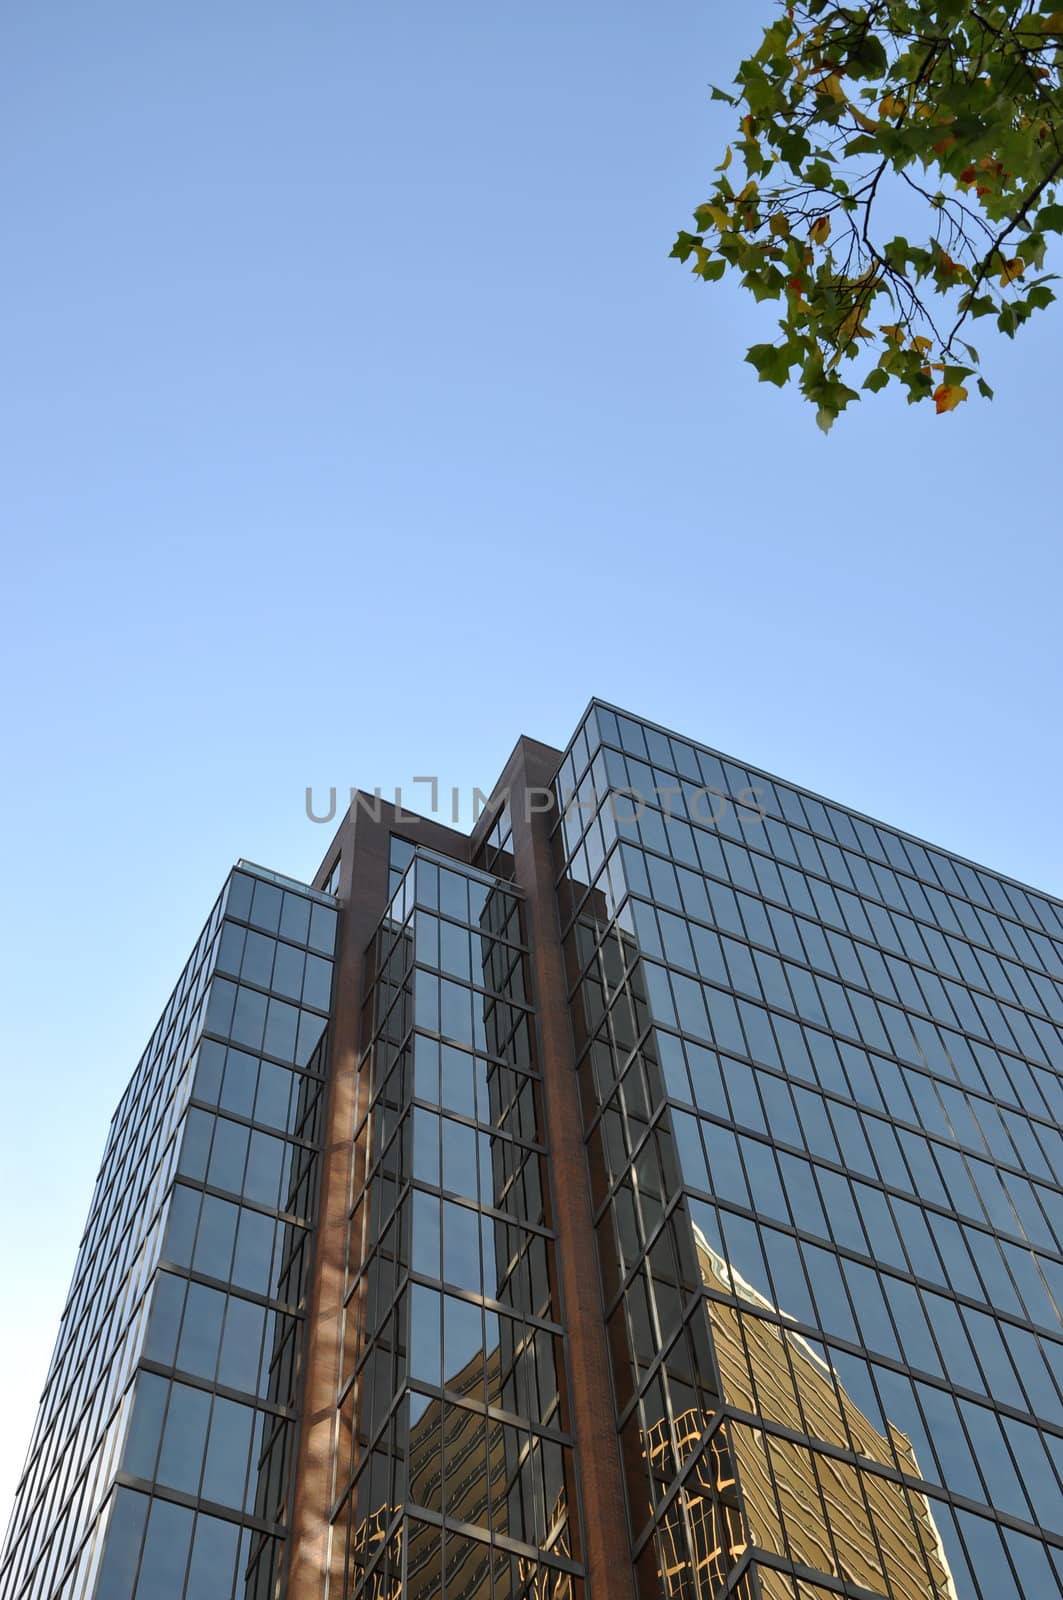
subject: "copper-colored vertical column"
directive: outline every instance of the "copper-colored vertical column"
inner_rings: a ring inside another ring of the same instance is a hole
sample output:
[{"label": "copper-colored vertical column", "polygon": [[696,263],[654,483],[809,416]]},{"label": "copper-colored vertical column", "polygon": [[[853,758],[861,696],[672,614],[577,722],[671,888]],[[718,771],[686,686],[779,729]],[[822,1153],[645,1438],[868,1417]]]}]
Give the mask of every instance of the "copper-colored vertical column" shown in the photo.
[{"label": "copper-colored vertical column", "polygon": [[339,1437],[346,1424],[337,1407],[344,1339],[343,1305],[347,1276],[349,1198],[366,1156],[364,1139],[354,1148],[354,1133],[364,1119],[368,1086],[360,1075],[363,978],[366,950],[387,904],[389,842],[393,825],[406,837],[463,861],[468,859],[469,838],[429,819],[396,814],[393,806],[365,794],[354,802],[325,858],[334,861],[338,842],[342,851],[339,893],[343,908],[332,1004],[332,1032],[328,1093],[323,1140],[320,1196],[308,1310],[300,1421],[294,1468],[293,1501],[288,1555],[286,1600],[344,1600],[342,1585],[345,1552],[339,1539],[331,1543],[329,1515],[333,1499],[346,1485],[334,1482],[336,1459],[348,1466],[351,1439]]},{"label": "copper-colored vertical column", "polygon": [[518,743],[499,785],[510,790],[516,880],[527,896],[528,932],[541,1043],[544,1113],[559,1232],[559,1268],[572,1377],[571,1408],[582,1492],[584,1549],[590,1600],[632,1600],[634,1587],[593,1220],[555,892],[550,830],[557,813],[537,810],[558,764],[558,752],[524,737]]},{"label": "copper-colored vertical column", "polygon": [[334,983],[332,1032],[319,1205],[305,1347],[302,1407],[295,1467],[293,1508],[289,1541],[287,1600],[322,1600],[324,1594],[339,1595],[330,1578],[342,1578],[343,1550],[331,1550],[329,1517],[337,1446],[336,1431],[347,1248],[348,1201],[354,1132],[359,1120],[358,1089],[359,1032],[363,953],[369,936],[361,910],[367,885],[354,882],[356,858],[361,878],[366,865],[354,848],[354,817],[349,814],[340,830],[343,844],[339,893],[344,905]]}]

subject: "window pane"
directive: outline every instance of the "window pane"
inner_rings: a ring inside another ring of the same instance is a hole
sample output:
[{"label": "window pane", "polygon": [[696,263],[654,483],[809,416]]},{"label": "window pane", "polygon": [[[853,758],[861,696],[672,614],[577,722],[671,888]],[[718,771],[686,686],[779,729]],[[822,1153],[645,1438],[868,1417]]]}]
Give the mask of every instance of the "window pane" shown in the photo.
[{"label": "window pane", "polygon": [[196,1494],[202,1466],[210,1404],[210,1394],[175,1382],[172,1388],[158,1470],[158,1482],[191,1494]]},{"label": "window pane", "polygon": [[238,1194],[242,1188],[248,1141],[248,1129],[226,1118],[217,1118],[208,1176],[210,1185]]},{"label": "window pane", "polygon": [[169,1386],[168,1380],[156,1375],[142,1372],[136,1382],[132,1416],[123,1457],[123,1469],[132,1475],[148,1479],[153,1478],[158,1447]]},{"label": "window pane", "polygon": [[461,1378],[473,1357],[482,1356],[483,1335],[481,1306],[444,1295],[444,1370],[443,1383],[461,1387]]},{"label": "window pane", "polygon": [[480,1230],[478,1213],[469,1208],[448,1202],[444,1206],[444,1277],[447,1282],[479,1293],[481,1289],[480,1276]]},{"label": "window pane", "polygon": [[412,1286],[410,1300],[410,1319],[409,1356],[410,1376],[436,1385],[440,1384],[440,1333],[439,1329],[440,1297],[437,1292],[416,1284]]},{"label": "window pane", "polygon": [[184,1370],[207,1379],[214,1379],[226,1297],[219,1292],[197,1283],[190,1283],[176,1364]]},{"label": "window pane", "polygon": [[181,1314],[185,1302],[186,1282],[170,1273],[162,1272],[157,1278],[152,1298],[151,1317],[144,1352],[145,1358],[166,1365],[173,1365]]},{"label": "window pane", "polygon": [[236,1525],[200,1512],[197,1520],[191,1560],[184,1600],[228,1600],[232,1593],[233,1577],[240,1529]]},{"label": "window pane", "polygon": [[280,944],[277,948],[272,987],[276,993],[296,1001],[300,998],[302,986],[305,957],[304,952],[290,945]]},{"label": "window pane", "polygon": [[105,1536],[105,1550],[94,1600],[131,1600],[140,1550],[150,1502],[147,1496],[120,1487],[116,1492],[114,1505]]},{"label": "window pane", "polygon": [[297,943],[305,944],[308,936],[312,903],[302,896],[285,892],[280,925],[280,932],[284,938],[293,940]]},{"label": "window pane", "polygon": [[162,1596],[181,1595],[191,1536],[193,1513],[185,1508],[157,1499],[152,1503],[136,1595],[138,1600],[161,1600]]},{"label": "window pane", "polygon": [[257,1389],[265,1311],[262,1307],[236,1296],[229,1296],[218,1373],[218,1382],[228,1387],[253,1392]]},{"label": "window pane", "polygon": [[249,1463],[252,1427],[255,1414],[251,1408],[221,1397],[215,1397],[202,1489],[203,1498],[239,1508],[242,1504]]},{"label": "window pane", "polygon": [[198,1233],[194,1262],[196,1270],[220,1279],[228,1278],[232,1254],[233,1241],[239,1208],[215,1196],[204,1196],[200,1228]]}]

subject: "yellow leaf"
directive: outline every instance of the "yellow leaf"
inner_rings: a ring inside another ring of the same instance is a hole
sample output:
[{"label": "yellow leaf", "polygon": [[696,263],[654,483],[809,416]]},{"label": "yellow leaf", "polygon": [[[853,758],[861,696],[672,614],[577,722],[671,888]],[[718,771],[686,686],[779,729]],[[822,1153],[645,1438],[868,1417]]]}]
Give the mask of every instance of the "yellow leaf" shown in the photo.
[{"label": "yellow leaf", "polygon": [[866,303],[855,306],[849,311],[840,324],[838,330],[838,338],[840,342],[845,343],[858,338],[864,339],[874,337],[864,325],[870,307]]},{"label": "yellow leaf", "polygon": [[923,336],[914,336],[912,342],[913,346],[921,353],[925,353],[931,350],[933,341],[929,337]]},{"label": "yellow leaf", "polygon": [[907,109],[905,101],[889,92],[882,99],[879,106],[880,117],[889,118],[895,118],[901,116]]},{"label": "yellow leaf", "polygon": [[937,414],[941,414],[951,411],[968,398],[968,391],[961,385],[953,385],[941,384],[934,393],[934,398]]},{"label": "yellow leaf", "polygon": [[897,324],[895,325],[881,325],[881,330],[889,342],[893,344],[899,345],[903,343],[904,335],[903,325]]},{"label": "yellow leaf", "polygon": [[732,147],[728,145],[723,162],[717,166],[714,170],[719,171],[725,171],[730,165],[732,158]]},{"label": "yellow leaf", "polygon": [[838,102],[844,102],[847,98],[843,89],[839,72],[831,72],[816,85],[817,93],[828,95]]},{"label": "yellow leaf", "polygon": [[699,227],[705,229],[711,224],[716,226],[720,232],[728,231],[732,223],[729,214],[723,207],[710,203],[704,203],[696,209],[694,215]]},{"label": "yellow leaf", "polygon": [[695,248],[696,261],[691,270],[696,275],[702,273],[709,259],[709,252],[705,247],[699,246]]},{"label": "yellow leaf", "polygon": [[852,106],[852,114],[858,125],[866,131],[872,133],[878,133],[878,123],[873,119],[869,117],[855,106]]},{"label": "yellow leaf", "polygon": [[831,224],[829,216],[820,216],[813,221],[810,227],[809,234],[810,241],[815,244],[825,243],[830,233]]},{"label": "yellow leaf", "polygon": [[773,213],[769,221],[770,232],[773,236],[781,238],[788,238],[790,233],[790,226],[786,217],[781,213]]},{"label": "yellow leaf", "polygon": [[1045,33],[1063,34],[1063,11],[1057,11],[1050,14],[1042,19],[1042,28]]},{"label": "yellow leaf", "polygon": [[1020,257],[1005,261],[999,280],[1001,287],[1006,287],[1010,282],[1023,276],[1025,271],[1025,264]]},{"label": "yellow leaf", "polygon": [[754,180],[750,180],[736,198],[736,205],[740,204],[749,198],[756,195],[758,186]]}]

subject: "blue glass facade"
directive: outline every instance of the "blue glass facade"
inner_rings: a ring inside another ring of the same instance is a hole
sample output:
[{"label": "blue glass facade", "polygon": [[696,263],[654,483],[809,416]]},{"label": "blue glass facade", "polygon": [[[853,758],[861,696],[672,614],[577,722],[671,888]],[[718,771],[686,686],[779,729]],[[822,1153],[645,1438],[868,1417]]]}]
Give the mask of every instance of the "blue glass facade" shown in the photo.
[{"label": "blue glass facade", "polygon": [[565,757],[557,783],[564,814],[555,837],[589,1164],[595,1195],[632,1547],[641,1595],[802,1597],[836,1594],[994,1600],[1059,1593],[1063,1576],[1063,1345],[1063,1141],[1063,910],[1058,903],[603,706],[594,706]]},{"label": "blue glass facade", "polygon": [[290,1491],[289,1477],[313,1218],[337,912],[330,898],[249,867],[232,873],[114,1117],[5,1551],[0,1586],[4,1598],[219,1600],[275,1594]]}]

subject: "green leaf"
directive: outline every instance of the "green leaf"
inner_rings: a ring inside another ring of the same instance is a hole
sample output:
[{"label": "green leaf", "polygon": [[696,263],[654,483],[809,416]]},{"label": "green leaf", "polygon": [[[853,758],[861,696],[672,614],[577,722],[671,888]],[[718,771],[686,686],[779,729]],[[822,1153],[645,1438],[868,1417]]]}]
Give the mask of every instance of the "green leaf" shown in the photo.
[{"label": "green leaf", "polygon": [[1049,231],[1063,233],[1063,205],[1051,204],[1042,207],[1037,214],[1037,226],[1042,232]]},{"label": "green leaf", "polygon": [[750,273],[742,280],[743,286],[750,289],[756,302],[760,303],[767,299],[778,299],[782,292],[785,282],[781,274],[774,268],[767,268],[758,273]]},{"label": "green leaf", "polygon": [[1039,229],[1031,232],[1017,247],[1016,252],[1018,257],[1036,269],[1040,269],[1043,264],[1046,251],[1046,241],[1042,233]]},{"label": "green leaf", "polygon": [[866,390],[877,392],[886,387],[889,381],[889,373],[880,367],[876,367],[869,374],[863,385]]},{"label": "green leaf", "polygon": [[778,141],[778,147],[780,158],[790,165],[791,169],[796,173],[799,169],[802,162],[811,152],[812,147],[808,140],[799,132],[793,131],[784,134]]},{"label": "green leaf", "polygon": [[780,387],[784,386],[788,380],[792,359],[788,353],[787,347],[768,344],[760,344],[752,347],[747,351],[746,360],[756,368],[760,381],[771,382]]},{"label": "green leaf", "polygon": [[816,419],[817,425],[824,434],[829,434],[838,413],[827,406],[820,406],[817,411]]},{"label": "green leaf", "polygon": [[706,281],[719,281],[725,274],[727,263],[723,259],[715,258],[708,261],[699,275]]},{"label": "green leaf", "polygon": [[996,303],[990,295],[974,297],[967,296],[961,303],[961,309],[968,310],[971,317],[975,319],[992,314],[996,309]]},{"label": "green leaf", "polygon": [[676,258],[685,262],[696,247],[703,245],[703,237],[681,230],[670,253],[670,258]]},{"label": "green leaf", "polygon": [[887,70],[889,63],[885,49],[880,39],[869,30],[860,36],[850,50],[846,63],[846,69],[849,76],[855,79],[881,77]]},{"label": "green leaf", "polygon": [[980,393],[985,399],[992,400],[994,397],[994,391],[983,378],[979,377],[977,381],[977,386]]},{"label": "green leaf", "polygon": [[1015,302],[1002,305],[997,321],[998,329],[1012,339],[1019,324],[1019,318]]}]

